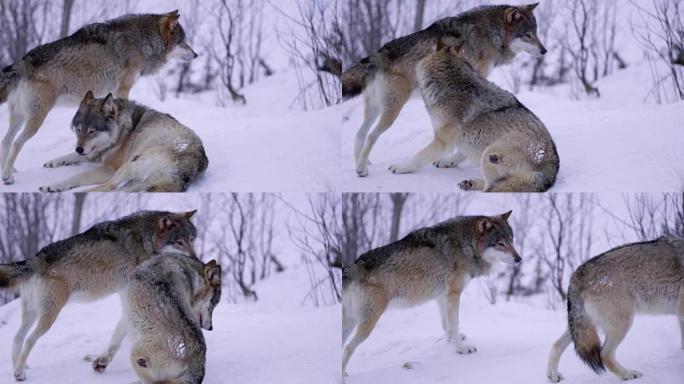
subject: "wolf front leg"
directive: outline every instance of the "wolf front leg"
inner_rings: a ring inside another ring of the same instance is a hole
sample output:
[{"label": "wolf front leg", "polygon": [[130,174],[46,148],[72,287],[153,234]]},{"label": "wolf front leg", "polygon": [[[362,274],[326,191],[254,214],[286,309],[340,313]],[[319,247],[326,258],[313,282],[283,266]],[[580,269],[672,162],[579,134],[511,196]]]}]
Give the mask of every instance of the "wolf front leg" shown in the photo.
[{"label": "wolf front leg", "polygon": [[126,315],[122,314],[113,334],[109,345],[107,351],[98,356],[90,355],[86,356],[85,360],[93,363],[92,366],[95,371],[101,373],[105,370],[116,354],[119,350],[123,340],[127,334],[128,326]]},{"label": "wolf front leg", "polygon": [[78,187],[87,185],[100,184],[105,182],[112,177],[113,171],[106,167],[100,167],[93,170],[87,171],[71,177],[64,181],[53,185],[43,186],[38,189],[42,192],[58,192],[67,191]]},{"label": "wolf front leg", "polygon": [[682,287],[682,291],[679,296],[679,300],[678,313],[680,328],[681,344],[681,348],[684,349],[684,287]]},{"label": "wolf front leg", "polygon": [[558,371],[559,362],[562,355],[565,350],[572,341],[569,331],[566,329],[562,336],[553,344],[549,357],[547,369],[547,377],[552,383],[557,383],[564,379],[564,378]]},{"label": "wolf front leg", "polygon": [[46,168],[54,168],[64,166],[73,165],[88,161],[88,159],[84,156],[80,155],[76,153],[69,153],[69,154],[62,156],[46,162],[43,166]]},{"label": "wolf front leg", "polygon": [[459,331],[459,314],[460,298],[463,288],[460,284],[448,290],[447,297],[447,327],[450,331],[449,337],[456,347],[456,351],[460,354],[469,354],[477,351],[476,347],[465,340],[465,336],[461,339]]}]

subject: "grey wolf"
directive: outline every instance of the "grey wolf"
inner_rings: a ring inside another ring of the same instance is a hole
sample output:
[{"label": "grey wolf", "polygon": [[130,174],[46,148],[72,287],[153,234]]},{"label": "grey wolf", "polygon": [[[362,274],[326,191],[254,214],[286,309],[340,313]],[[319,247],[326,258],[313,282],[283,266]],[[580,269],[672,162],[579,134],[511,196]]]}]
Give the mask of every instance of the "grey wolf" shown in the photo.
[{"label": "grey wolf", "polygon": [[86,161],[98,161],[103,164],[99,167],[71,177],[64,181],[53,185],[41,187],[41,192],[60,192],[86,185],[101,184],[90,191],[163,192],[183,192],[204,172],[209,164],[201,140],[193,131],[170,116],[124,99],[114,99],[111,93],[103,99],[95,99],[90,90],[85,96],[72,122],[72,129],[77,137],[75,152],[46,163],[45,167],[52,167],[75,164]]},{"label": "grey wolf", "polygon": [[126,315],[133,344],[130,357],[131,363],[143,384],[170,383],[201,384],[205,373],[206,347],[202,329],[212,331],[212,314],[221,297],[221,267],[213,260],[206,264],[196,259],[183,256],[157,256],[141,264],[136,271],[126,291]]},{"label": "grey wolf", "polygon": [[[459,52],[468,39],[462,36],[438,39],[435,52],[418,62],[417,73],[419,86],[432,121],[435,135],[433,141],[410,160],[404,163],[390,166],[390,170],[396,174],[411,173],[431,162],[440,167],[453,167],[468,158],[482,167],[483,179],[465,180],[458,185],[465,190],[483,190],[487,192],[545,192],[555,183],[560,163],[555,144],[544,124],[514,96],[482,77],[470,64],[459,58]],[[442,161],[444,157],[452,153],[455,147],[459,150]]]},{"label": "grey wolf", "polygon": [[343,345],[355,328],[355,335],[344,349],[342,364],[343,374],[355,349],[370,335],[383,312],[391,305],[414,306],[436,299],[440,309],[443,329],[449,342],[453,343],[458,353],[467,354],[475,352],[476,348],[466,340],[464,335],[459,334],[459,308],[460,296],[469,281],[474,278],[487,274],[495,263],[499,261],[512,265],[522,260],[513,246],[513,232],[507,221],[511,212],[494,217],[478,216],[457,217],[431,227],[415,230],[400,240],[369,251],[362,255],[351,265],[343,267]]},{"label": "grey wolf", "polygon": [[[78,103],[89,90],[100,96],[114,91],[119,98],[128,98],[129,92],[139,77],[156,73],[171,57],[189,61],[198,56],[186,42],[185,33],[179,22],[178,10],[167,14],[152,14],[128,15],[102,23],[86,25],[70,36],[38,47],[30,51],[18,62],[0,71],[0,103],[9,102],[9,128],[0,146],[0,157],[3,183],[10,184],[14,183],[13,169],[16,158],[24,145],[38,130],[56,102]],[[23,132],[14,140],[23,124]]]},{"label": "grey wolf", "polygon": [[[341,76],[343,96],[348,98],[364,93],[364,120],[356,135],[355,144],[355,157],[358,176],[363,177],[368,175],[368,159],[370,152],[382,133],[389,129],[418,83],[415,70],[418,62],[433,51],[437,38],[454,34],[466,25],[474,26],[473,32],[469,36],[469,41],[459,53],[460,57],[470,63],[483,77],[487,77],[493,68],[510,62],[517,53],[524,51],[535,56],[540,56],[548,52],[537,36],[537,25],[533,11],[539,3],[523,6],[513,6],[503,5],[478,7],[454,17],[441,19],[424,30],[393,40],[386,44],[377,52],[349,68]],[[369,136],[368,132],[372,125],[378,119],[377,124]]]},{"label": "grey wolf", "polygon": [[[553,382],[559,382],[564,378],[558,371],[560,356],[572,341],[579,357],[596,373],[601,373],[607,369],[625,381],[643,376],[640,372],[623,367],[616,359],[616,350],[629,331],[636,313],[661,314],[673,314],[678,316],[681,332],[681,345],[684,350],[684,239],[668,236],[652,241],[629,244],[612,249],[585,262],[572,274],[567,296],[568,328],[553,345],[549,358],[547,376]],[[602,346],[597,332],[600,328],[606,336]]]},{"label": "grey wolf", "polygon": [[[23,261],[0,265],[0,288],[19,288],[22,310],[22,323],[14,339],[12,350],[15,380],[22,381],[26,379],[25,367],[28,356],[35,344],[51,327],[62,309],[69,300],[93,301],[115,293],[121,294],[132,277],[137,266],[153,256],[178,254],[195,258],[193,245],[197,230],[190,220],[194,212],[176,213],[157,211],[142,211],[117,220],[102,222],[80,234],[51,244],[43,248],[33,257]],[[126,335],[126,320],[122,317],[115,330],[108,350],[93,360],[93,368],[103,372]],[[25,341],[27,333],[35,323],[35,329]]]}]

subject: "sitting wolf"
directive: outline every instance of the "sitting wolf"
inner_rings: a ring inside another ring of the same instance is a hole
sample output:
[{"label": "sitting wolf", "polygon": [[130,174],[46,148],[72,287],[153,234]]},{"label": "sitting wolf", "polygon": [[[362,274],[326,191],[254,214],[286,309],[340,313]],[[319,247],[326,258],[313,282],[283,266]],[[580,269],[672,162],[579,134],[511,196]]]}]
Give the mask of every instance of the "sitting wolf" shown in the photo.
[{"label": "sitting wolf", "polygon": [[53,167],[75,164],[86,161],[99,161],[103,164],[95,169],[74,176],[60,183],[39,188],[43,192],[61,192],[85,185],[100,184],[90,191],[100,192],[111,191],[140,192],[184,192],[207,169],[208,161],[201,140],[191,129],[180,123],[171,116],[124,99],[116,99],[110,94],[103,99],[95,99],[92,92],[87,92],[72,122],[72,128],[78,138],[75,152],[50,161],[44,166]]},{"label": "sitting wolf", "polygon": [[[195,212],[177,213],[157,211],[142,211],[117,220],[100,223],[80,234],[51,244],[40,250],[36,256],[23,261],[0,265],[0,288],[19,287],[22,308],[22,323],[14,339],[12,354],[15,380],[22,381],[26,379],[26,361],[37,340],[49,330],[62,309],[70,299],[92,301],[117,293],[123,293],[137,266],[155,255],[180,255],[195,257],[194,244],[196,229],[190,220]],[[123,316],[116,327],[107,351],[96,358],[92,358],[94,370],[101,371],[105,369],[127,332],[127,321]],[[37,321],[36,327],[25,342],[26,334]]]}]

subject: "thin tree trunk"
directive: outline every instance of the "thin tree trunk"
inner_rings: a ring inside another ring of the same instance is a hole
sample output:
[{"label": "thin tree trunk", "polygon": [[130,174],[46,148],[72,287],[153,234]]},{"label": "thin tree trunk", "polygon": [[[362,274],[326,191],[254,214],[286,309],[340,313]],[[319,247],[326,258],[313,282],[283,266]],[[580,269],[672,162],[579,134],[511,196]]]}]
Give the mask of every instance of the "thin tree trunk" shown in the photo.
[{"label": "thin tree trunk", "polygon": [[61,25],[60,32],[60,37],[62,38],[67,36],[69,32],[70,22],[73,7],[75,0],[64,0],[63,4],[62,13]]},{"label": "thin tree trunk", "polygon": [[391,224],[390,241],[393,242],[398,240],[399,232],[400,231],[401,217],[403,212],[403,208],[407,199],[409,195],[405,193],[394,193],[389,196],[392,202],[392,213]]},{"label": "thin tree trunk", "polygon": [[80,233],[81,223],[83,208],[87,194],[85,193],[74,193],[74,208],[72,220],[71,234],[72,236],[76,235]]},{"label": "thin tree trunk", "polygon": [[423,27],[422,28],[423,23],[425,6],[425,0],[416,0],[416,9],[414,25],[414,31],[420,31]]}]

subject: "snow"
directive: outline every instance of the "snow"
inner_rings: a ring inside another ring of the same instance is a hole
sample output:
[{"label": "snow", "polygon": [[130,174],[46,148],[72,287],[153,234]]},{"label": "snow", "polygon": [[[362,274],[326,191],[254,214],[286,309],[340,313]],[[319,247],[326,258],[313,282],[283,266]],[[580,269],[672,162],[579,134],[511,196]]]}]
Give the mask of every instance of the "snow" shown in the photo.
[{"label": "snow", "polygon": [[[255,303],[231,303],[223,301],[216,307],[213,317],[214,331],[204,332],[207,345],[206,384],[241,383],[274,383],[291,384],[312,383],[329,384],[339,383],[341,310],[339,305],[319,308],[300,306],[300,302],[305,292],[306,272],[302,269],[294,267],[281,274],[271,278],[257,287],[261,300]],[[99,301],[85,304],[71,303],[66,306],[49,332],[40,339],[28,359],[27,382],[38,384],[65,383],[120,384],[138,380],[129,362],[130,345],[127,339],[117,355],[103,374],[97,374],[83,358],[89,354],[99,354],[106,348],[121,311],[118,297],[115,295]],[[0,382],[14,382],[11,364],[10,347],[21,320],[20,302],[16,300],[0,308]]]},{"label": "snow", "polygon": [[[625,192],[670,192],[684,189],[684,152],[680,150],[684,139],[684,102],[656,105],[644,101],[650,84],[649,71],[646,63],[639,62],[602,80],[597,84],[603,96],[599,99],[572,99],[567,85],[531,92],[526,90],[515,96],[543,121],[554,139],[559,153],[561,165],[557,181],[551,192]],[[369,177],[357,178],[353,153],[354,137],[363,120],[363,99],[359,97],[345,103],[342,133],[342,178],[336,183],[343,192],[441,192],[458,191],[458,182],[480,176],[479,168],[469,161],[454,169],[438,169],[429,165],[413,174],[395,175],[388,170],[389,166],[409,159],[428,144],[433,138],[432,126],[422,98],[416,92],[402,110],[393,126],[380,137],[370,155]],[[489,80],[506,89],[505,68],[498,68]]]},{"label": "snow", "polygon": [[[477,346],[477,353],[461,356],[445,340],[440,324],[438,306],[433,302],[416,308],[386,311],[370,337],[358,347],[347,368],[346,384],[458,383],[479,384],[501,383],[514,384],[547,384],[546,369],[548,356],[551,346],[562,334],[567,324],[565,310],[548,310],[537,299],[498,303],[494,306],[489,305],[471,282],[462,297],[460,309],[460,325],[469,342]],[[679,328],[675,316],[639,316],[617,351],[618,361],[628,368],[639,370],[645,375],[634,383],[664,384],[681,383],[684,376],[684,351],[680,346]],[[561,358],[559,369],[566,379],[560,383],[573,384],[618,383],[623,381],[609,373],[598,376],[577,357],[571,344]]]}]

